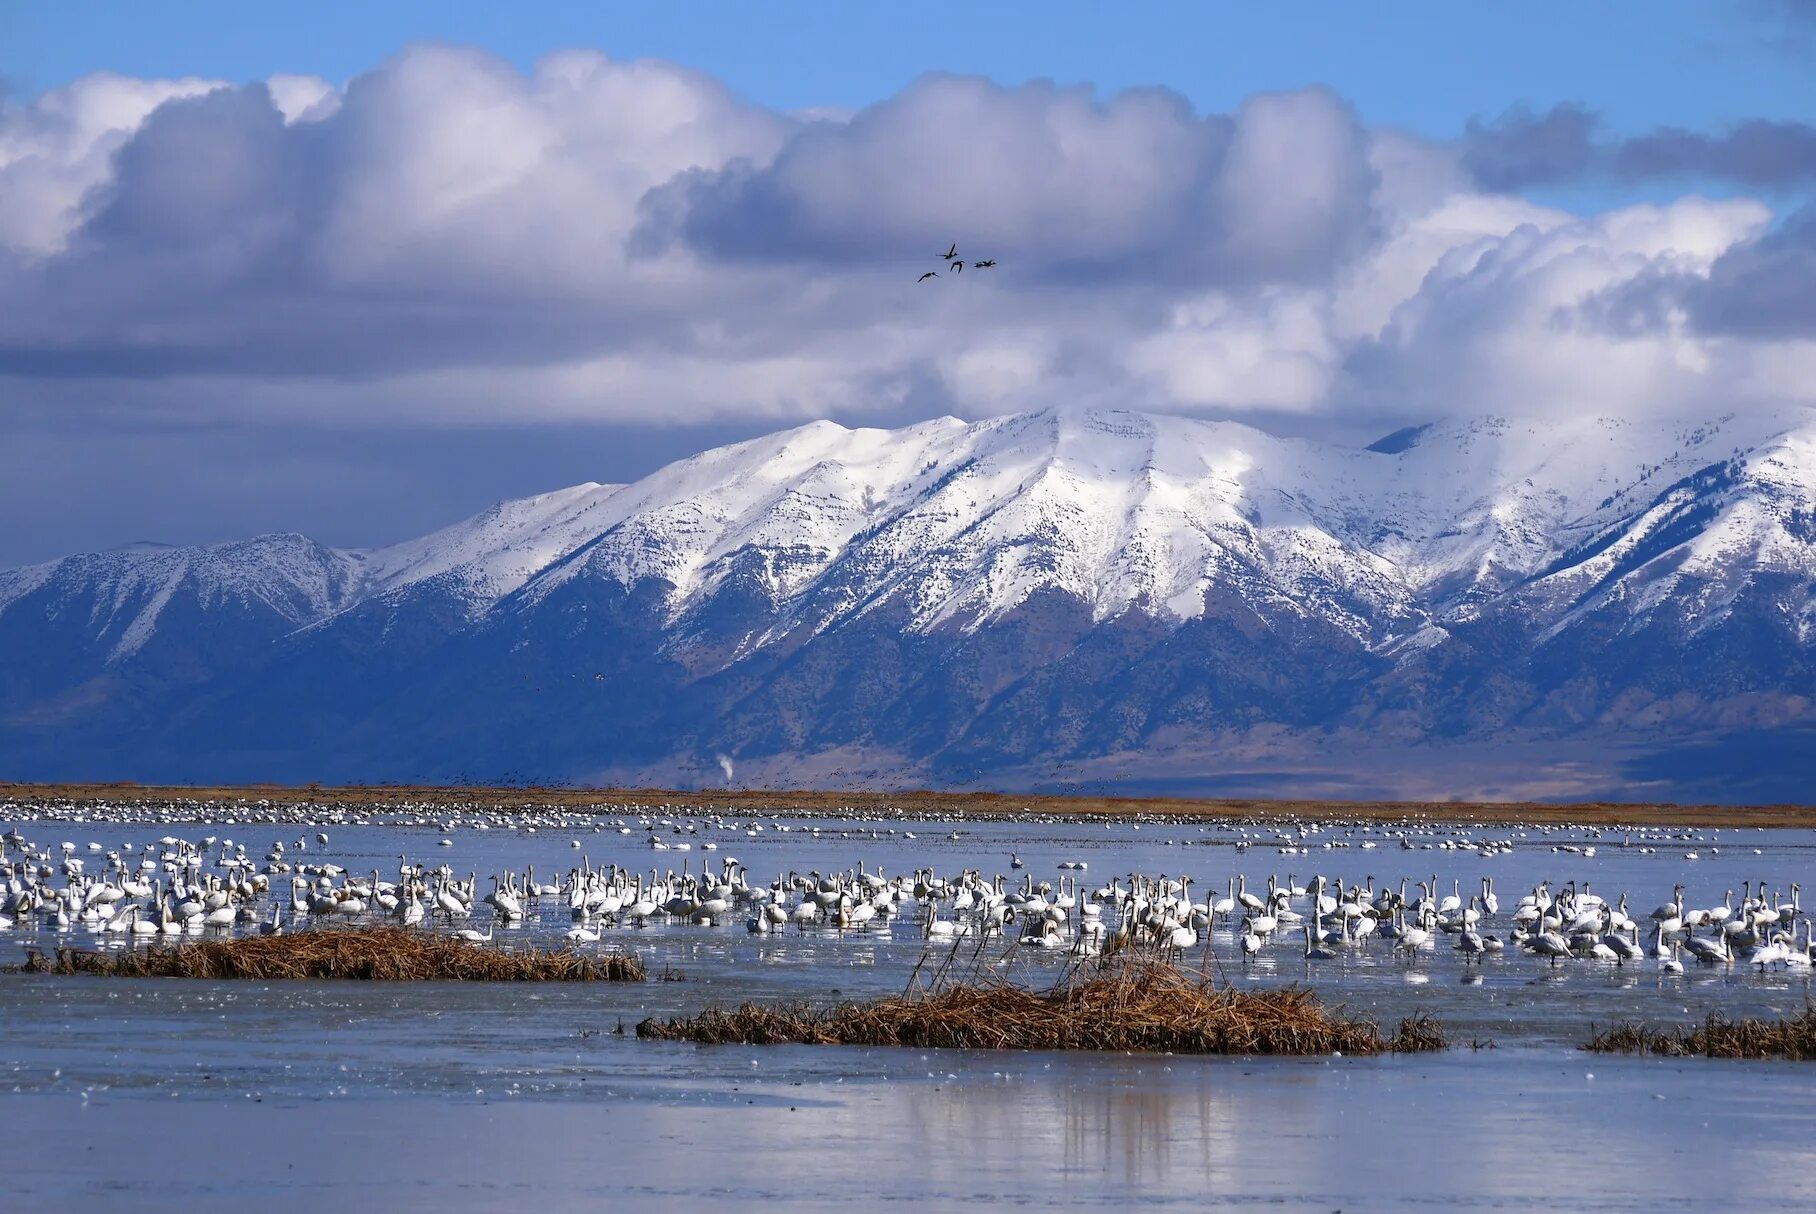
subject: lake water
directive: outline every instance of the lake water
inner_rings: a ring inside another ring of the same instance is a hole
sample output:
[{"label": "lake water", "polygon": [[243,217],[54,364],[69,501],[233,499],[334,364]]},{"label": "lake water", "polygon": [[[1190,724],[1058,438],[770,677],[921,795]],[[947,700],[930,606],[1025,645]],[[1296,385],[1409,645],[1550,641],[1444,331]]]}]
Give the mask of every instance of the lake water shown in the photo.
[{"label": "lake water", "polygon": [[[1281,938],[1245,967],[1225,925],[1193,959],[1241,985],[1299,983],[1384,1024],[1416,1010],[1435,1014],[1460,1048],[1416,1057],[1265,1059],[683,1045],[637,1041],[637,1020],[747,999],[857,996],[900,991],[924,949],[920,925],[901,918],[887,931],[747,933],[740,914],[724,925],[604,928],[605,942],[636,949],[666,982],[565,985],[219,983],[0,975],[0,1111],[20,1144],[6,1186],[29,1209],[461,1208],[504,1201],[545,1209],[723,1210],[729,1204],[794,1209],[917,1204],[920,1208],[1162,1205],[1307,1209],[1707,1209],[1760,1200],[1786,1209],[1816,1205],[1807,1143],[1816,1121],[1816,1067],[1592,1056],[1576,1049],[1596,1024],[1796,1012],[1810,995],[1803,974],[1691,965],[1684,976],[1661,975],[1653,963],[1542,962],[1514,951],[1469,967],[1447,945],[1408,961],[1378,944],[1307,963],[1300,938]],[[19,806],[7,824],[41,847],[144,845],[164,836],[241,840],[254,857],[282,838],[295,858],[394,877],[400,855],[480,876],[532,866],[544,881],[579,863],[697,871],[736,856],[757,884],[788,871],[964,869],[1095,887],[1120,873],[1192,875],[1200,901],[1240,873],[1253,890],[1276,877],[1430,881],[1468,896],[1489,875],[1503,904],[1486,929],[1504,934],[1514,902],[1538,882],[1587,884],[1642,919],[1682,881],[1692,908],[1761,881],[1786,898],[1816,857],[1812,831],[1598,831],[1505,827],[1429,828],[1403,841],[1392,828],[1329,827],[1309,833],[1161,822],[1113,823],[647,819],[657,838],[692,850],[653,850],[636,815],[542,815],[533,834],[479,816],[408,809],[284,823],[185,819],[206,812]],[[1037,984],[1065,958],[995,942],[984,953],[998,970]],[[552,944],[570,924],[566,906],[549,905],[533,922],[497,937]],[[24,923],[0,938],[0,959],[55,938]],[[1512,852],[1483,857],[1472,846],[1511,840]]]}]

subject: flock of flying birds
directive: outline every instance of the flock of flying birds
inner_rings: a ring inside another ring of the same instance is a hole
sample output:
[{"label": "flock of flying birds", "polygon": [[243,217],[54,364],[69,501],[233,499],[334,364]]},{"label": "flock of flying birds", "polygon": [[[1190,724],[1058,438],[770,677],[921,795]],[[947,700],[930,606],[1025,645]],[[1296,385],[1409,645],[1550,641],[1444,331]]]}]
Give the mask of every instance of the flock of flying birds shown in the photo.
[{"label": "flock of flying birds", "polygon": [[[962,273],[968,262],[957,257],[955,241],[945,253],[941,255],[951,273],[955,275]],[[975,260],[969,263],[975,269],[991,268],[997,264],[993,258],[984,260]],[[924,273],[917,279],[917,283],[940,276],[940,271],[931,270]]]}]

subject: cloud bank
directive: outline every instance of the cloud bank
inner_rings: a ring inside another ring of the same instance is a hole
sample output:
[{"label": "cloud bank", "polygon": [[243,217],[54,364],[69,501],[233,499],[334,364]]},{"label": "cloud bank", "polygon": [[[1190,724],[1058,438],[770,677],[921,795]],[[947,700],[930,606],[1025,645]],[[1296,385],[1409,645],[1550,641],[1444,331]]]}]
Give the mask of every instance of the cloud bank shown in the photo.
[{"label": "cloud bank", "polygon": [[1464,143],[1463,164],[1486,189],[1511,190],[1596,178],[1628,182],[1664,179],[1721,181],[1758,189],[1778,189],[1816,184],[1816,127],[1806,123],[1751,120],[1716,134],[1665,127],[1627,138],[1600,138],[1598,116],[1580,107],[1564,103],[1543,114],[1515,108],[1493,122],[1470,121]]},{"label": "cloud bank", "polygon": [[[1165,89],[1118,92],[932,75],[855,114],[787,114],[753,105],[685,66],[566,51],[525,72],[475,49],[419,45],[341,86],[299,75],[248,84],[94,76],[0,110],[0,377],[14,449],[188,430],[272,433],[547,426],[761,428],[816,416],[891,422],[948,411],[970,416],[1058,403],[1105,404],[1383,427],[1451,412],[1680,411],[1816,401],[1816,224],[1794,195],[1816,183],[1816,129],[1753,121],[1713,134],[1670,130],[1614,140],[1582,109],[1507,113],[1438,143],[1369,124],[1340,97],[1320,88],[1251,96],[1231,113],[1204,113]],[[1681,199],[1576,216],[1521,198],[1526,187],[1591,180],[1686,182]],[[998,266],[916,282],[950,243]],[[1773,201],[1698,196],[1698,182],[1765,191]]]}]

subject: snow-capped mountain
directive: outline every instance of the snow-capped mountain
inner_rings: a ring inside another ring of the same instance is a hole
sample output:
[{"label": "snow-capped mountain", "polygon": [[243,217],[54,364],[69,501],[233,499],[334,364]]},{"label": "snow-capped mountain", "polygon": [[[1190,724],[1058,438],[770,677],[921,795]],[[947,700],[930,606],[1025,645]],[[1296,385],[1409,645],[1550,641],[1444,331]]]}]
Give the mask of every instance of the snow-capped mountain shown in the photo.
[{"label": "snow-capped mountain", "polygon": [[[432,535],[378,550],[335,550],[294,535],[191,548],[139,546],[0,573],[0,760],[19,775],[237,779],[636,779],[695,782],[733,768],[769,782],[899,778],[922,782],[1536,794],[1792,795],[1808,771],[1816,575],[1816,417],[1754,413],[1689,424],[1578,418],[1540,422],[1482,419],[1409,429],[1364,449],[1275,436],[1238,424],[1133,413],[1060,410],[968,423],[946,417],[891,432],[818,423],[696,455],[627,486],[588,484],[501,505]],[[1746,787],[1716,788],[1677,769],[1736,740],[1787,749]]]}]

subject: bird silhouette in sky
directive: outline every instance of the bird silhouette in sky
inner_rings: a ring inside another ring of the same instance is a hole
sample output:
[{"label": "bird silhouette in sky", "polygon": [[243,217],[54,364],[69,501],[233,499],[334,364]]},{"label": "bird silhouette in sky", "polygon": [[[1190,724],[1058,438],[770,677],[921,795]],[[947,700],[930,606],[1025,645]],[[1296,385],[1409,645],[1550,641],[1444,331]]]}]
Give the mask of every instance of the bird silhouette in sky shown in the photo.
[{"label": "bird silhouette in sky", "polygon": [[[948,265],[952,274],[956,276],[962,274],[968,263],[957,256],[957,245],[954,241],[941,257]],[[968,262],[974,268],[988,268],[996,266],[997,262],[992,258]],[[928,279],[939,276],[938,271],[928,271],[920,276],[917,282],[924,282]]]}]

